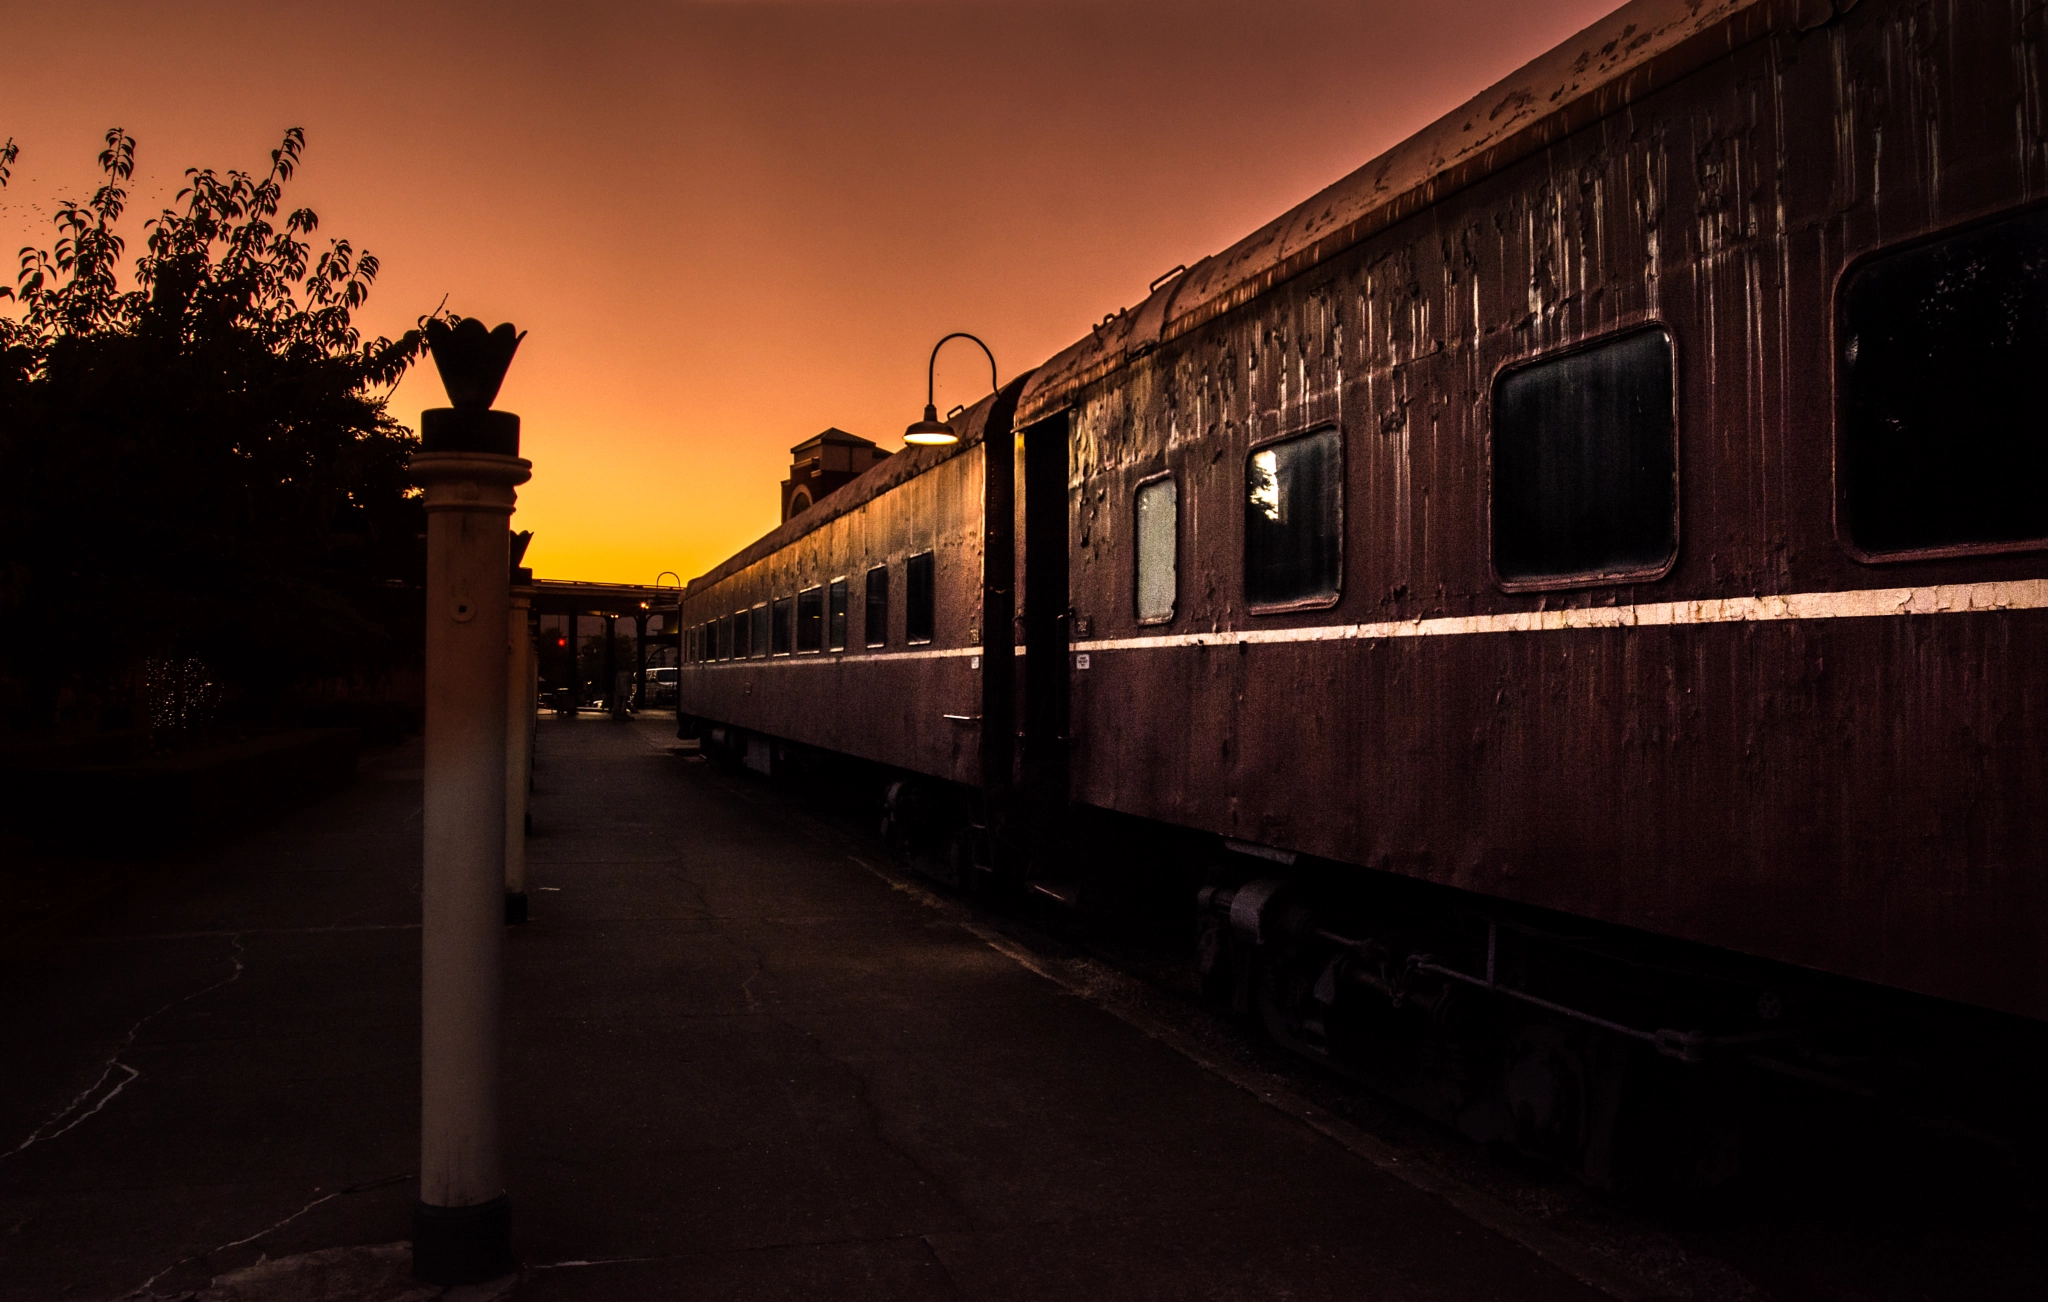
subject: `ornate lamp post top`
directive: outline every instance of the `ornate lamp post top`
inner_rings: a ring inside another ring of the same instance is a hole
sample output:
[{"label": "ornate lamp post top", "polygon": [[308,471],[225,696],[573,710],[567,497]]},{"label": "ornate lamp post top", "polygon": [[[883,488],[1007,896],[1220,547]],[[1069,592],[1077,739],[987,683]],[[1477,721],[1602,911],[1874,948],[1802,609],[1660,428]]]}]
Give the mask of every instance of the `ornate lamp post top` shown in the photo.
[{"label": "ornate lamp post top", "polygon": [[435,317],[424,325],[426,340],[452,406],[423,411],[421,420],[422,452],[485,453],[517,457],[519,448],[519,419],[516,414],[491,410],[515,351],[525,335],[508,322],[489,329],[477,318],[457,318],[452,324]]},{"label": "ornate lamp post top", "polygon": [[454,410],[488,410],[494,402],[513,356],[526,334],[507,322],[488,330],[480,319],[460,318],[452,323],[433,317],[423,327],[427,343]]}]

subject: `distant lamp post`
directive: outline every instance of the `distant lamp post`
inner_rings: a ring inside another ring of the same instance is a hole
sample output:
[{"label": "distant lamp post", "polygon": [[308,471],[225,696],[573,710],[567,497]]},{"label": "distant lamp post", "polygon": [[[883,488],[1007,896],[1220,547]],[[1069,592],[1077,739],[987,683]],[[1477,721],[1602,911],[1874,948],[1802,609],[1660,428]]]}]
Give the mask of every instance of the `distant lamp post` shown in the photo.
[{"label": "distant lamp post", "polygon": [[519,458],[519,416],[490,409],[521,337],[509,323],[488,331],[479,320],[429,321],[424,334],[453,406],[422,412],[420,450],[410,459],[411,478],[423,488],[427,530],[426,708],[422,861],[422,1067],[420,1195],[413,1231],[414,1273],[428,1282],[449,1285],[482,1283],[512,1272],[509,1205],[501,1174],[499,1116],[510,709],[508,637],[512,631],[509,524],[518,485],[530,478],[531,462]]},{"label": "distant lamp post", "polygon": [[934,398],[934,382],[936,357],[945,343],[957,338],[970,340],[980,347],[990,362],[992,391],[998,388],[996,362],[987,345],[977,337],[965,332],[954,332],[946,335],[935,345],[928,363],[928,398],[923,418],[907,427],[904,437],[906,444],[925,446],[949,445],[958,442],[958,435],[949,422],[939,420]]}]

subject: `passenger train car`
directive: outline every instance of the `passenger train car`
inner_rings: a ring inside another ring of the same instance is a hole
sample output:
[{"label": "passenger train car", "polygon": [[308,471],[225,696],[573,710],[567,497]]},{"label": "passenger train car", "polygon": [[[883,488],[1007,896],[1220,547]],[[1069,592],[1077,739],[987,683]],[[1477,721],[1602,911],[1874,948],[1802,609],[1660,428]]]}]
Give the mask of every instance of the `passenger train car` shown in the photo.
[{"label": "passenger train car", "polygon": [[[2038,1091],[2048,973],[2048,21],[2030,4],[1860,0],[1637,0],[1228,249],[1198,262],[962,417],[959,446],[901,452],[687,588],[679,724],[760,769],[800,751],[858,757],[890,774],[891,818],[939,826],[952,873],[1038,883],[1058,897],[1125,874],[1181,886],[1207,986],[1291,1046],[1371,1078],[1463,1128],[1613,1179],[1633,1079],[1716,1080],[1737,1069],[1936,1105],[1962,1081]],[[1981,1098],[1947,1108],[1992,1126]]]}]

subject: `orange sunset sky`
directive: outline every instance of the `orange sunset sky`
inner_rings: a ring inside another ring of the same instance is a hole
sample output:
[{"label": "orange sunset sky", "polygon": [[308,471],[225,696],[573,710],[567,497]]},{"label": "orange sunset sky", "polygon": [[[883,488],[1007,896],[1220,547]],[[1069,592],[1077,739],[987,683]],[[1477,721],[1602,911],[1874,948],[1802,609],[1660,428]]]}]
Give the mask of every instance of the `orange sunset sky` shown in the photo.
[{"label": "orange sunset sky", "polygon": [[[747,0],[616,3],[93,4],[55,24],[47,6],[0,0],[0,29],[17,36],[0,70],[0,134],[21,146],[12,184],[0,194],[0,244],[48,243],[55,200],[89,193],[102,134],[118,124],[140,139],[127,233],[132,250],[189,165],[258,168],[287,126],[305,127],[309,148],[286,199],[384,262],[364,326],[394,334],[437,305],[530,330],[498,403],[524,417],[524,451],[536,465],[513,526],[537,531],[529,561],[543,577],[650,582],[664,569],[693,577],[773,526],[790,445],[832,424],[893,447],[920,410],[930,344],[955,328],[987,339],[1006,379],[1068,345],[1107,312],[1139,301],[1157,274],[1222,248],[1615,7],[1612,0],[1259,0]],[[986,362],[968,345],[940,360],[941,409],[986,392]],[[399,386],[391,407],[405,424],[444,399],[429,365]]]}]

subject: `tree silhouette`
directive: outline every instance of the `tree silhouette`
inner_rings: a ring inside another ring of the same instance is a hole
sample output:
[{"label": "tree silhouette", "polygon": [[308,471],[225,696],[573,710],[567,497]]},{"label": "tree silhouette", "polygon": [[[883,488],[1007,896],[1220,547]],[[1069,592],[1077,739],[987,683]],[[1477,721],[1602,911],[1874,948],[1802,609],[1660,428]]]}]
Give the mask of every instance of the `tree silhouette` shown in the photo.
[{"label": "tree silhouette", "polygon": [[[19,716],[42,718],[66,681],[117,694],[150,657],[197,657],[245,708],[271,707],[307,678],[372,672],[417,654],[405,590],[419,587],[423,518],[404,471],[414,437],[386,413],[388,392],[422,351],[420,331],[365,341],[353,323],[379,272],[376,257],[337,238],[315,251],[316,214],[284,207],[284,193],[304,150],[304,131],[289,129],[263,172],[188,169],[174,205],[145,224],[146,244],[123,288],[124,239],[118,231],[135,165],[136,141],[117,127],[98,158],[103,180],[87,201],[58,204],[54,246],[21,250],[10,314],[0,313],[0,612],[11,635],[0,639],[0,675]],[[19,155],[12,139],[0,151],[0,187]]]}]

